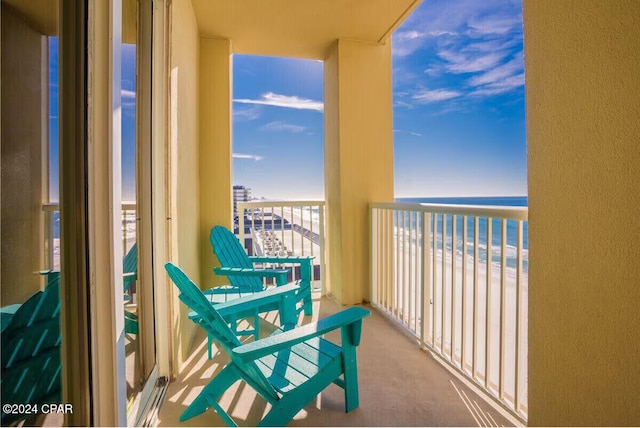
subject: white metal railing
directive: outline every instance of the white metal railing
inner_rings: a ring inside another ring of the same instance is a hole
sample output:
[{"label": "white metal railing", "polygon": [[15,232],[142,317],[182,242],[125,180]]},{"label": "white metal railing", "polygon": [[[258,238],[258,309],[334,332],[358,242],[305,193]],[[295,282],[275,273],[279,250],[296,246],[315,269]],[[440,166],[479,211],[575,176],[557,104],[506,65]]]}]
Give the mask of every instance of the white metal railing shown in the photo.
[{"label": "white metal railing", "polygon": [[[252,241],[251,252],[256,255],[291,256],[314,256],[312,272],[314,288],[326,293],[325,224],[325,201],[251,201],[237,203],[238,217],[238,235],[241,243],[245,247],[245,228],[248,226]],[[320,287],[316,286],[319,279]]]},{"label": "white metal railing", "polygon": [[[46,269],[60,270],[60,252],[59,227],[60,215],[58,203],[42,204],[44,215],[44,254],[46,266]],[[136,241],[136,202],[122,202],[122,230],[123,238],[122,242],[123,248],[123,257]]]},{"label": "white metal railing", "polygon": [[422,345],[485,392],[499,404],[523,421],[527,419],[527,381],[528,209],[524,207],[473,206],[428,204],[373,203],[371,207],[371,292],[372,304],[400,323],[418,339]]}]

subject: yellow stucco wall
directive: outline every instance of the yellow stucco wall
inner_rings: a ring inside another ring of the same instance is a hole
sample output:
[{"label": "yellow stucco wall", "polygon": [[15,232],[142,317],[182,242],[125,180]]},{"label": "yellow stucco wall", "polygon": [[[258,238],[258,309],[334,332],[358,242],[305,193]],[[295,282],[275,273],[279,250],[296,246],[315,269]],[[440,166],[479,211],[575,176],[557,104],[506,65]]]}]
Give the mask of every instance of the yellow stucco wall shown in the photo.
[{"label": "yellow stucco wall", "polygon": [[2,306],[24,302],[41,287],[42,279],[35,272],[45,268],[43,254],[44,237],[43,230],[44,219],[42,210],[47,182],[45,174],[47,139],[48,135],[47,46],[46,38],[30,27],[22,17],[3,4],[2,9],[2,41],[1,78],[2,82],[1,165],[1,302]]},{"label": "yellow stucco wall", "polygon": [[[172,225],[172,238],[173,243],[172,260],[180,266],[194,282],[200,283],[200,273],[199,248],[200,243],[199,224],[199,160],[198,156],[199,138],[199,119],[198,62],[199,40],[197,23],[190,0],[173,0],[171,4],[170,89],[170,118],[171,128],[170,137],[173,154],[170,159],[171,167],[175,172],[172,176],[172,187],[174,206]],[[177,288],[174,287],[174,316],[173,325],[178,337],[174,344],[178,365],[188,355],[195,332],[195,325],[187,319],[189,310],[177,298]]]},{"label": "yellow stucco wall", "polygon": [[231,43],[228,39],[200,38],[200,78],[199,82],[200,122],[199,164],[200,184],[200,236],[201,286],[205,288],[228,283],[227,278],[214,275],[212,268],[219,264],[212,251],[209,239],[210,229],[217,224],[232,229],[232,183],[231,106],[232,78]]},{"label": "yellow stucco wall", "polygon": [[392,115],[391,51],[390,43],[382,45],[340,39],[334,46],[325,62],[324,73],[325,89],[325,190],[327,207],[328,235],[327,241],[330,267],[330,286],[332,294],[343,304],[354,304],[370,299],[370,233],[368,204],[373,201],[382,202],[392,202],[394,197]]},{"label": "yellow stucco wall", "polygon": [[554,0],[524,0],[526,88],[529,176],[529,396],[529,425],[640,425],[640,262],[640,79],[640,2],[633,0],[589,2],[558,2]]}]

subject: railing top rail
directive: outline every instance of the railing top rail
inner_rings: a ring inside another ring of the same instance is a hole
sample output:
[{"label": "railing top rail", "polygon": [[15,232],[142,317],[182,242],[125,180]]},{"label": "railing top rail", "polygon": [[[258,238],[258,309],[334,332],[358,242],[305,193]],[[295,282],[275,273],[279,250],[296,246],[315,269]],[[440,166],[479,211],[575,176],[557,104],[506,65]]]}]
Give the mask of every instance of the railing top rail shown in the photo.
[{"label": "railing top rail", "polygon": [[304,200],[282,201],[266,201],[253,201],[237,202],[238,207],[245,207],[249,208],[254,207],[288,207],[311,206],[325,206],[325,200]]},{"label": "railing top rail", "polygon": [[470,205],[436,204],[426,203],[370,203],[370,209],[386,209],[425,212],[444,214],[450,214],[470,216],[498,218],[503,219],[528,221],[528,207],[517,207]]}]

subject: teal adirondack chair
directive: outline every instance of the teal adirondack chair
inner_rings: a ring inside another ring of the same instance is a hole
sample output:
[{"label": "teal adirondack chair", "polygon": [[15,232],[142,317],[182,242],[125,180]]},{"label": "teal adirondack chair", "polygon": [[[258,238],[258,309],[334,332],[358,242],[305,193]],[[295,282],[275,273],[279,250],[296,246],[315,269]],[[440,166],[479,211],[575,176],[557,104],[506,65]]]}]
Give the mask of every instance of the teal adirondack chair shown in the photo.
[{"label": "teal adirondack chair", "polygon": [[[127,293],[132,284],[137,280],[137,263],[138,259],[137,248],[137,243],[134,243],[123,259],[123,287],[125,303],[129,302],[131,298]],[[125,309],[124,313],[125,319],[125,332],[131,334],[138,334],[139,328],[138,317],[136,313],[129,311]]]},{"label": "teal adirondack chair", "polygon": [[[175,265],[167,263],[165,267],[169,275],[181,292],[180,299],[195,312],[191,319],[216,338],[221,347],[230,356],[230,362],[205,387],[181,415],[179,420],[183,421],[202,413],[211,406],[229,426],[236,426],[235,422],[217,401],[228,388],[241,378],[273,407],[260,422],[258,426],[285,426],[304,407],[333,382],[345,390],[345,410],[349,412],[359,406],[356,349],[359,344],[362,330],[362,319],[370,314],[368,310],[358,307],[352,307],[317,322],[288,330],[281,328],[268,337],[243,345],[229,327],[223,315],[233,305],[248,309],[251,305],[260,304],[261,296],[280,291],[281,287],[218,305],[212,305],[194,283]],[[341,346],[320,337],[324,334],[337,329],[341,329]],[[286,299],[281,306],[286,320],[295,309],[295,303],[290,298],[287,305]]]},{"label": "teal adirondack chair", "polygon": [[[60,276],[58,271],[47,275],[47,284],[44,290],[36,293],[21,305],[11,305],[16,308],[11,317],[3,320],[1,339],[1,380],[2,404],[16,403],[31,404],[57,403],[61,402],[61,383],[60,376],[61,370],[60,347],[61,343],[60,320]],[[24,418],[29,415],[6,414],[3,410],[1,420],[3,426]]]},{"label": "teal adirondack chair", "polygon": [[311,283],[312,275],[312,263],[313,257],[305,257],[289,256],[283,257],[259,256],[249,257],[241,244],[234,234],[228,229],[219,225],[211,228],[210,240],[214,253],[221,264],[221,268],[215,268],[214,272],[219,275],[223,275],[228,277],[230,285],[218,292],[248,293],[265,290],[262,278],[275,278],[276,285],[280,286],[287,283],[286,275],[289,270],[275,269],[256,269],[253,263],[268,263],[283,264],[288,263],[300,265],[300,275],[298,297],[303,303],[298,311],[304,311],[304,315],[312,315]]},{"label": "teal adirondack chair", "polygon": [[137,243],[134,243],[123,259],[123,288],[125,293],[129,290],[130,286],[137,280],[137,261],[138,257],[137,250]]}]

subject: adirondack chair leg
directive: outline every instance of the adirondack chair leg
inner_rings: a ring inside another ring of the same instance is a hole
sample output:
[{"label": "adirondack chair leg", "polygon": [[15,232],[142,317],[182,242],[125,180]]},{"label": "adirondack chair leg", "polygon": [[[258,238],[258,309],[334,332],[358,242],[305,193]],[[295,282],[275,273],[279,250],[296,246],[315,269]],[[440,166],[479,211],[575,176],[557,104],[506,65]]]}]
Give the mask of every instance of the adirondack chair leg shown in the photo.
[{"label": "adirondack chair leg", "polygon": [[343,343],[343,348],[342,352],[343,354],[344,376],[345,406],[345,410],[347,413],[359,406],[358,376],[357,374],[356,347],[352,345]]},{"label": "adirondack chair leg", "polygon": [[207,336],[208,358],[209,360],[212,359],[212,351],[213,339],[211,335],[209,333]]},{"label": "adirondack chair leg", "polygon": [[311,297],[310,286],[307,290],[306,294],[303,299],[303,311],[305,316],[310,316],[313,314],[312,307],[312,299]]},{"label": "adirondack chair leg", "polygon": [[229,364],[208,384],[185,410],[180,417],[181,422],[196,416],[204,412],[210,407],[214,407],[219,414],[228,424],[230,419],[232,424],[235,425],[226,412],[223,411],[217,403],[217,399],[232,385],[240,378],[234,365]]},{"label": "adirondack chair leg", "polygon": [[274,403],[272,408],[269,412],[258,424],[258,426],[286,426],[293,418],[296,414],[308,404],[338,376],[341,370],[340,364],[340,360],[336,359],[333,363],[328,366],[320,373],[319,373],[294,390],[292,394],[286,394],[278,401]]},{"label": "adirondack chair leg", "polygon": [[258,340],[260,336],[259,334],[260,318],[258,312],[256,311],[254,315],[254,340]]},{"label": "adirondack chair leg", "polygon": [[312,275],[312,268],[311,261],[307,260],[305,263],[301,263],[300,266],[301,281],[300,282],[301,289],[304,294],[303,301],[303,305],[304,315],[308,316],[312,315],[311,283]]}]

